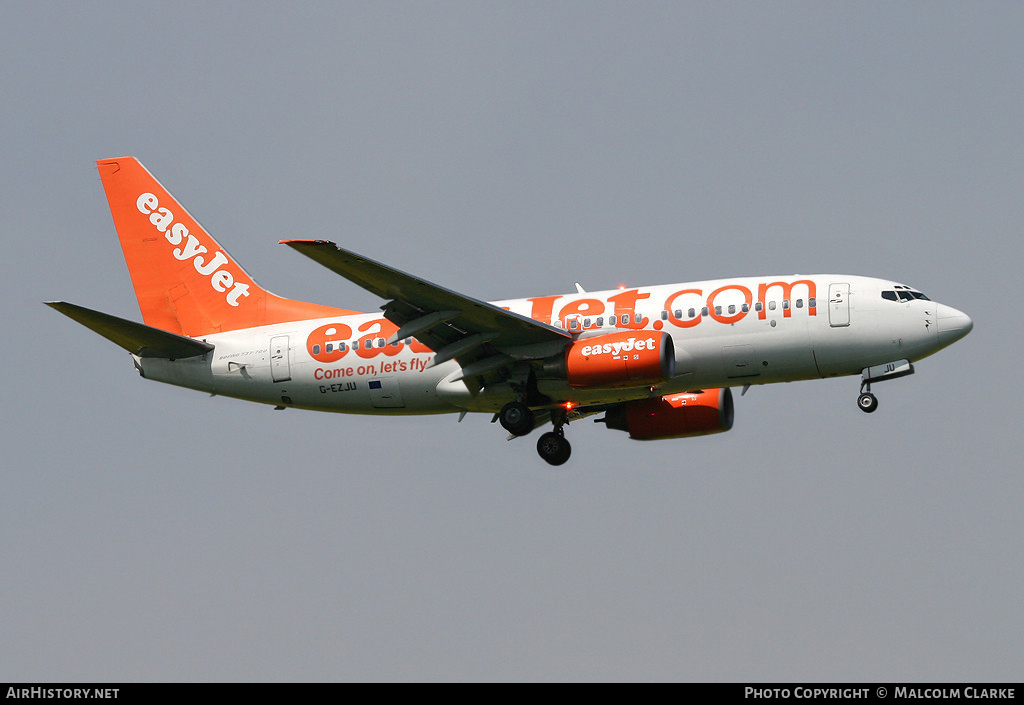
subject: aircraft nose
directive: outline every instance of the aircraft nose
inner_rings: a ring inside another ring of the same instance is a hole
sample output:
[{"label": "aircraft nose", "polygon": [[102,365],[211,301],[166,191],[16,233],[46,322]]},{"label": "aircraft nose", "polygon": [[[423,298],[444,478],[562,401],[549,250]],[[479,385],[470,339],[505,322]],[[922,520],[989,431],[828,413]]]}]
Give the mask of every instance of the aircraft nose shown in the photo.
[{"label": "aircraft nose", "polygon": [[968,315],[954,308],[941,304],[937,305],[937,329],[940,343],[948,345],[966,336],[973,329],[973,322]]}]

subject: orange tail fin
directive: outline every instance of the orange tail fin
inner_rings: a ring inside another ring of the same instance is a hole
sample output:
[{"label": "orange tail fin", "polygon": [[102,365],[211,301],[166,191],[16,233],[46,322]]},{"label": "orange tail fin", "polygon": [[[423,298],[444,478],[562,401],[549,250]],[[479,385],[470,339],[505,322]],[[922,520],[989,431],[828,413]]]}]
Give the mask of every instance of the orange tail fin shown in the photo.
[{"label": "orange tail fin", "polygon": [[291,321],[351,314],[356,312],[281,298],[261,288],[134,157],[98,160],[98,168],[145,323],[150,326],[192,337],[212,333]]}]

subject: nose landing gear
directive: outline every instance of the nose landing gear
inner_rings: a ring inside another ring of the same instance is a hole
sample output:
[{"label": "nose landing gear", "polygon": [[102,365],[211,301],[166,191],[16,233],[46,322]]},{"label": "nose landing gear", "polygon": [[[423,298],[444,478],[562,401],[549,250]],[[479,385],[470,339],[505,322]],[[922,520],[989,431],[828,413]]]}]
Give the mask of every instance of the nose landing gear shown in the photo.
[{"label": "nose landing gear", "polygon": [[885,381],[909,375],[914,373],[914,366],[906,359],[866,368],[862,372],[862,380],[857,404],[860,409],[866,413],[873,413],[878,407],[878,400],[871,392],[871,383]]}]

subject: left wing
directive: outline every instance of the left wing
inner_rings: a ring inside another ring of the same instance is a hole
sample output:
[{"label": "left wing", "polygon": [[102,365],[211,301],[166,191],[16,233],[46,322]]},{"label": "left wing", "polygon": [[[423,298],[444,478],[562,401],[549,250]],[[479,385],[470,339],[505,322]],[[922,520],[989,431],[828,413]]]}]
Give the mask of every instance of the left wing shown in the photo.
[{"label": "left wing", "polygon": [[363,288],[390,301],[381,307],[385,317],[400,327],[392,340],[415,336],[435,351],[434,365],[455,358],[463,368],[463,377],[484,374],[516,360],[536,359],[556,354],[575,338],[568,332],[456,292],[366,258],[339,247],[334,242],[319,240],[288,240],[282,242]]}]

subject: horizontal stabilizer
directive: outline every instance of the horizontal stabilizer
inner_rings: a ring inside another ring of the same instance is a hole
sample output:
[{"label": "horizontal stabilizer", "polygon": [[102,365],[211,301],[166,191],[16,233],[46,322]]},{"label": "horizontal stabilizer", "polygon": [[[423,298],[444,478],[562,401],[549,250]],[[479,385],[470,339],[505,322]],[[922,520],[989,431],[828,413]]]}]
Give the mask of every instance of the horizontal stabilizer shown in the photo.
[{"label": "horizontal stabilizer", "polygon": [[213,345],[197,340],[65,302],[44,302],[49,306],[87,327],[133,354],[143,357],[172,359],[185,358],[201,355],[212,350]]}]

